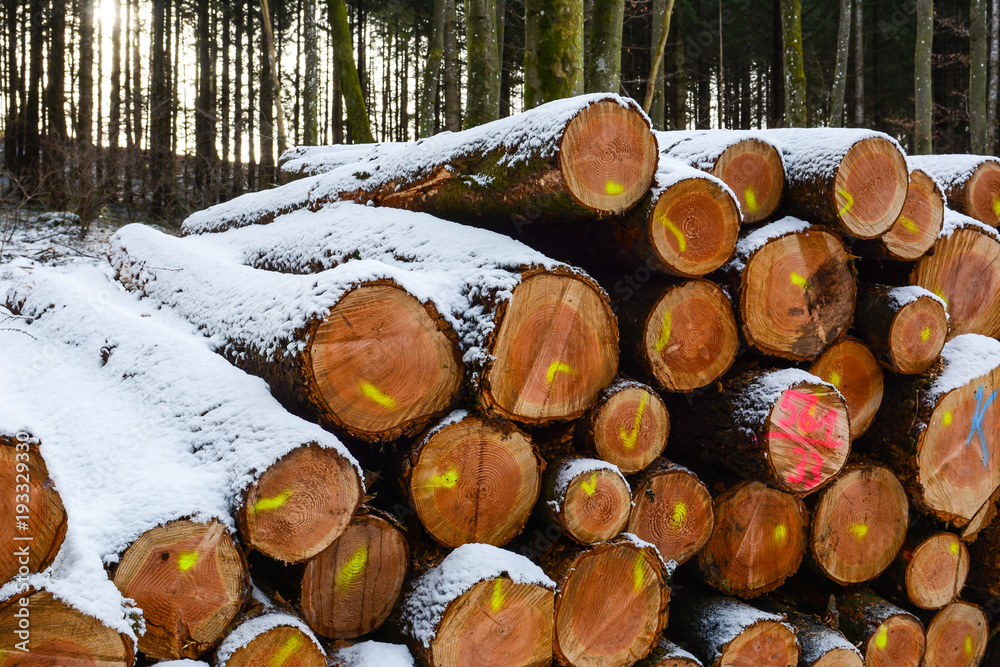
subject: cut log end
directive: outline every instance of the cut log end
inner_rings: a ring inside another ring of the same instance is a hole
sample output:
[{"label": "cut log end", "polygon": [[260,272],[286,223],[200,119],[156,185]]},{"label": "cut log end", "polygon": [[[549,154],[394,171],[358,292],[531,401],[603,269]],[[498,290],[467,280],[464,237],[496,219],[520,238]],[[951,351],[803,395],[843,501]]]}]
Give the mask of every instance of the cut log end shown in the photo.
[{"label": "cut log end", "polygon": [[326,405],[336,425],[365,440],[387,440],[424,428],[430,419],[448,409],[457,398],[463,379],[463,368],[457,343],[447,335],[437,313],[397,286],[390,284],[367,284],[353,290],[342,298],[324,321],[317,326],[309,344],[312,374],[321,403]]},{"label": "cut log end", "polygon": [[541,490],[541,466],[530,438],[518,429],[471,415],[434,431],[419,445],[406,476],[407,492],[422,524],[435,541],[451,548],[473,541],[502,547],[519,533],[528,519]]},{"label": "cut log end", "polygon": [[672,560],[679,564],[688,561],[702,549],[711,537],[714,525],[714,515],[712,499],[707,488],[693,473],[682,467],[666,464],[647,471],[635,482],[634,499],[627,531],[657,547],[665,561]]},{"label": "cut log end", "polygon": [[618,332],[617,323],[606,297],[594,284],[580,277],[567,274],[539,273],[526,278],[513,291],[493,346],[494,361],[490,364],[481,383],[485,408],[511,420],[531,424],[557,419],[571,419],[579,417],[613,379],[618,368]]},{"label": "cut log end", "polygon": [[346,530],[331,546],[307,563],[301,580],[300,603],[303,619],[316,632],[326,637],[337,639],[351,639],[368,633],[380,626],[388,616],[401,592],[409,561],[407,542],[402,532],[394,522],[374,512],[364,511],[355,516]]},{"label": "cut log end", "polygon": [[716,162],[712,173],[730,187],[736,195],[743,213],[744,223],[751,224],[759,222],[772,216],[780,204],[785,178],[783,164],[777,148],[772,144],[755,139],[747,139],[736,143],[725,150]]},{"label": "cut log end", "polygon": [[702,178],[690,178],[682,181],[666,189],[659,197],[648,221],[654,249],[669,272],[686,277],[702,276],[721,267],[733,255],[740,228],[740,214],[736,203],[729,194],[715,182]]},{"label": "cut log end", "polygon": [[237,517],[241,536],[245,543],[270,557],[283,562],[301,562],[318,554],[343,532],[360,503],[363,490],[360,478],[355,466],[336,450],[311,445],[294,450],[268,469],[247,491]]},{"label": "cut log end", "polygon": [[594,408],[591,421],[592,445],[597,457],[615,465],[625,474],[632,474],[645,468],[661,454],[666,444],[670,426],[669,414],[663,400],[654,392],[646,386],[629,384],[609,396]]},{"label": "cut log end", "polygon": [[808,667],[864,667],[864,660],[854,651],[842,648],[837,648],[828,652],[822,657]]},{"label": "cut log end", "polygon": [[114,582],[125,597],[135,600],[137,606],[143,610],[147,631],[139,640],[139,650],[148,657],[162,659],[196,658],[216,644],[241,608],[246,596],[248,581],[246,565],[228,530],[216,521],[200,524],[185,520],[177,520],[147,531],[127,549],[114,573]]},{"label": "cut log end", "polygon": [[721,288],[707,280],[690,280],[664,291],[644,323],[642,355],[647,361],[656,380],[667,390],[673,392],[688,392],[709,385],[720,377],[729,369],[739,349],[739,335],[731,304]]},{"label": "cut log end", "polygon": [[278,665],[282,667],[326,667],[326,657],[317,645],[301,629],[291,626],[278,626],[259,634],[243,647],[236,650],[224,664],[218,663],[222,667],[252,667]]},{"label": "cut log end", "polygon": [[949,605],[936,614],[927,628],[926,639],[926,652],[923,664],[929,666],[946,665],[950,667],[974,667],[980,664],[986,650],[989,631],[987,616],[978,606],[964,602],[956,602]]},{"label": "cut log end", "polygon": [[608,540],[622,532],[627,524],[631,503],[631,492],[621,475],[611,469],[600,469],[578,474],[566,487],[564,496],[560,502],[560,521],[570,536],[582,543],[588,544]]},{"label": "cut log end", "polygon": [[694,656],[665,638],[661,637],[657,644],[646,658],[636,664],[636,667],[702,667],[702,663]]},{"label": "cut log end", "polygon": [[[4,638],[0,646],[0,667],[49,667],[55,665],[71,667],[131,667],[135,662],[132,640],[96,619],[57,599],[50,592],[29,590],[23,595],[16,595],[0,605],[0,635]],[[16,616],[17,612],[24,609],[30,610],[30,622],[22,648],[16,645],[23,640],[17,631],[25,632],[25,626],[20,623],[25,618]],[[28,600],[24,607],[20,600]]]},{"label": "cut log end", "polygon": [[650,129],[648,121],[637,108],[610,100],[603,100],[591,104],[582,110],[568,123],[560,143],[559,163],[563,178],[574,198],[587,208],[602,213],[619,213],[629,209],[643,197],[648,190],[655,172],[658,156],[656,141]]},{"label": "cut log end", "polygon": [[934,244],[943,227],[945,203],[943,194],[932,178],[922,171],[914,169],[911,173],[905,202],[902,211],[889,231],[880,240],[887,254],[892,258],[903,261],[916,261],[929,251]]},{"label": "cut log end", "polygon": [[889,353],[892,367],[898,372],[906,374],[916,374],[925,372],[938,357],[948,336],[948,320],[945,309],[941,303],[929,297],[923,296],[903,306],[898,312],[892,323],[889,338]]},{"label": "cut log end", "polygon": [[950,533],[940,533],[930,537],[919,544],[914,551],[905,571],[905,584],[908,598],[915,605],[923,609],[939,609],[955,601],[959,596],[964,586],[970,570],[970,557],[968,549],[958,536]]},{"label": "cut log end", "polygon": [[873,579],[892,563],[904,543],[908,521],[908,502],[902,485],[888,469],[875,466],[863,466],[847,470],[824,491],[814,513],[810,540],[812,553],[818,566],[828,578],[842,585],[855,584]]},{"label": "cut log end", "polygon": [[720,665],[764,665],[778,667],[798,665],[799,647],[794,634],[790,629],[781,623],[764,619],[741,633],[725,647],[721,657],[715,664]]},{"label": "cut log end", "polygon": [[[869,348],[856,339],[848,338],[834,344],[823,353],[810,369],[811,373],[832,384],[841,392],[846,402],[850,423],[850,434],[852,439],[856,439],[866,432],[874,419],[882,400],[884,388],[883,371]],[[943,347],[943,335],[940,340]]]},{"label": "cut log end", "polygon": [[908,614],[892,615],[878,626],[869,638],[864,647],[865,661],[866,667],[918,667],[925,652],[925,638],[924,629],[916,618]]},{"label": "cut log end", "polygon": [[965,193],[965,209],[967,214],[993,227],[1000,225],[1000,162],[991,160],[982,162],[966,184]]},{"label": "cut log end", "polygon": [[890,141],[880,137],[869,137],[856,142],[846,154],[838,169],[834,184],[834,193],[840,224],[853,236],[864,239],[875,238],[883,235],[892,227],[904,205],[908,190],[909,176],[904,157],[899,148]]}]

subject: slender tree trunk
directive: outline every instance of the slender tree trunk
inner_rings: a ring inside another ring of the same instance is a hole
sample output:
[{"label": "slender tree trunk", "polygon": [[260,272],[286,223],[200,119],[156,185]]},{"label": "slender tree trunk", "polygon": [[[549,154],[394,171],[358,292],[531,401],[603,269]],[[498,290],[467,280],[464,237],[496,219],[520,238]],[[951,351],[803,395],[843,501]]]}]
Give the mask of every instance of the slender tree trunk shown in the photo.
[{"label": "slender tree trunk", "polygon": [[235,71],[234,104],[233,118],[226,121],[233,123],[233,141],[234,145],[233,168],[233,175],[230,192],[232,196],[237,196],[243,189],[243,156],[242,152],[244,117],[242,88],[243,84],[244,61],[243,36],[245,29],[245,16],[241,0],[237,3],[233,12],[235,19],[235,58],[234,65]]},{"label": "slender tree trunk", "polygon": [[990,31],[991,35],[990,60],[990,78],[988,102],[988,130],[987,153],[995,155],[1000,151],[997,141],[1000,133],[1000,114],[998,114],[998,98],[1000,98],[1000,0],[993,0],[992,3]]},{"label": "slender tree trunk", "polygon": [[215,144],[217,122],[214,89],[214,60],[211,56],[211,44],[214,39],[212,32],[212,18],[209,0],[198,0],[197,6],[198,36],[198,92],[196,104],[195,135],[196,150],[195,177],[196,184],[201,191],[202,196],[210,199],[214,180],[214,172],[218,158]]},{"label": "slender tree trunk", "polygon": [[169,30],[166,15],[168,0],[152,0],[149,107],[150,137],[150,163],[149,174],[152,187],[151,213],[156,216],[168,216],[171,207],[173,175],[173,163],[170,142],[170,112],[171,106],[169,82],[170,72],[170,60],[165,44],[165,35]]},{"label": "slender tree trunk", "polygon": [[370,143],[374,141],[371,131],[362,88],[357,68],[355,64],[345,0],[328,0],[327,4],[330,24],[331,36],[333,40],[338,68],[340,85],[347,113],[347,124],[351,140],[355,143]]},{"label": "slender tree trunk", "polygon": [[688,121],[687,106],[688,91],[687,86],[686,56],[684,42],[681,36],[683,32],[679,23],[677,32],[677,39],[674,50],[674,60],[675,76],[672,84],[673,94],[671,109],[672,127],[669,129],[678,130],[686,130]]},{"label": "slender tree trunk", "polygon": [[852,16],[852,0],[840,0],[840,17],[838,29],[837,54],[831,100],[829,123],[831,127],[843,127],[848,62],[850,54],[850,43]]},{"label": "slender tree trunk", "polygon": [[[259,96],[259,112],[260,156],[259,187],[270,187],[274,182],[275,171],[273,126],[274,122],[274,89],[271,63],[266,39],[260,39]],[[265,27],[268,23],[266,15],[262,15],[262,21]]]},{"label": "slender tree trunk", "polygon": [[583,0],[526,0],[526,44],[524,58],[525,84],[525,107],[530,108],[558,99],[579,95],[583,92],[584,37]]},{"label": "slender tree trunk", "polygon": [[785,118],[787,127],[806,127],[808,122],[806,104],[806,80],[804,68],[801,22],[801,0],[781,0],[782,29],[784,61],[783,65],[785,88]]},{"label": "slender tree trunk", "polygon": [[76,128],[76,137],[82,149],[89,147],[93,142],[93,91],[94,81],[93,70],[94,48],[93,40],[94,34],[94,0],[80,0],[80,21],[79,30],[80,34],[79,55],[79,101]]},{"label": "slender tree trunk", "polygon": [[[498,101],[498,109],[502,108],[502,82],[504,65],[505,45],[506,0],[494,0],[496,12],[496,35],[497,57],[496,97]],[[499,112],[501,118],[510,113],[504,114],[501,109]]]},{"label": "slender tree trunk", "polygon": [[320,89],[319,66],[319,47],[316,26],[316,7],[315,0],[306,0],[304,4],[305,73],[305,84],[302,103],[304,108],[304,143],[308,145],[314,145],[318,143],[319,127],[318,116],[318,94]]},{"label": "slender tree trunk", "polygon": [[[231,78],[230,53],[232,44],[232,30],[233,8],[231,3],[223,3],[219,6],[221,11],[222,35],[221,57],[222,67],[222,82],[220,94],[221,110],[221,142],[222,150],[219,179],[219,196],[223,196],[229,190],[231,163],[231,125],[230,121],[232,85]],[[220,54],[216,53],[213,60],[218,60]]]},{"label": "slender tree trunk", "polygon": [[651,45],[652,51],[652,61],[646,95],[648,99],[652,90],[648,112],[651,118],[654,129],[660,130],[665,129],[665,111],[666,107],[665,74],[661,65],[667,44],[667,39],[669,35],[673,0],[653,0]]},{"label": "slender tree trunk", "polygon": [[21,169],[20,159],[23,155],[22,135],[23,125],[23,119],[18,107],[18,92],[23,90],[23,77],[19,76],[17,52],[17,0],[5,0],[5,27],[7,35],[6,51],[8,98],[7,115],[5,119],[3,163],[13,174],[19,174]]},{"label": "slender tree trunk", "polygon": [[985,154],[989,151],[988,136],[987,88],[988,84],[988,57],[987,0],[970,0],[970,72],[969,95],[969,115],[972,153]]},{"label": "slender tree trunk", "polygon": [[465,0],[465,17],[467,56],[467,75],[465,127],[470,128],[499,118],[499,68],[497,43],[496,8],[494,0]]},{"label": "slender tree trunk", "polygon": [[865,127],[865,104],[864,85],[865,73],[864,24],[864,0],[854,0],[855,4],[854,19],[854,47],[855,69],[855,118],[854,122],[857,127]]},{"label": "slender tree trunk", "polygon": [[43,0],[31,0],[29,4],[29,48],[30,56],[26,110],[24,115],[25,121],[23,145],[25,170],[22,175],[24,184],[29,191],[33,190],[40,176],[38,168],[40,151],[40,110],[41,86],[43,75]]},{"label": "slender tree trunk", "polygon": [[[624,12],[624,0],[594,0],[592,21],[589,42],[589,47],[585,78],[585,92],[607,92],[618,93],[620,88],[622,39]],[[658,50],[662,58],[662,49]]]},{"label": "slender tree trunk", "polygon": [[[132,0],[125,0],[124,42],[122,54],[124,62],[123,80],[124,96],[122,114],[124,122],[125,143],[128,150],[133,147],[134,136],[132,129],[132,97],[133,89],[131,85],[132,79],[131,75],[132,67],[131,55],[132,19]],[[126,190],[126,198],[128,195],[128,190]],[[131,156],[131,150],[127,153]],[[130,171],[126,168],[126,174]]]},{"label": "slender tree trunk", "polygon": [[457,39],[457,20],[455,0],[446,0],[445,11],[444,56],[444,71],[445,129],[451,131],[458,131],[461,127],[461,103],[459,95],[459,69]]},{"label": "slender tree trunk", "polygon": [[271,88],[272,102],[277,122],[277,137],[279,153],[283,153],[287,148],[287,136],[284,123],[284,114],[281,101],[281,88],[277,65],[277,59],[275,53],[275,48],[273,30],[268,4],[268,0],[261,0],[262,19],[265,41],[265,47],[269,65],[268,72],[271,79]]},{"label": "slender tree trunk", "polygon": [[255,95],[253,58],[255,53],[253,37],[254,33],[254,17],[253,4],[248,0],[247,9],[246,36],[246,43],[247,61],[250,65],[247,72],[248,92],[247,128],[248,144],[247,188],[251,191],[255,189],[258,182],[255,135],[254,131],[255,105],[260,103]]},{"label": "slender tree trunk", "polygon": [[770,93],[769,102],[770,127],[781,127],[786,125],[784,118],[785,99],[783,43],[782,32],[782,0],[772,0],[772,69],[769,84]]},{"label": "slender tree trunk", "polygon": [[47,190],[51,199],[50,204],[58,208],[65,207],[66,195],[64,168],[66,151],[67,129],[65,106],[65,15],[66,9],[65,0],[51,0],[50,37],[48,56],[47,86],[45,93],[45,103],[47,118],[47,135],[45,145]]},{"label": "slender tree trunk", "polygon": [[917,0],[917,25],[915,59],[915,121],[914,154],[931,154],[933,146],[933,107],[932,84],[932,64],[934,21],[933,0]]},{"label": "slender tree trunk", "polygon": [[139,0],[135,0],[132,10],[132,109],[133,118],[132,125],[134,134],[133,145],[136,149],[141,148],[143,136],[142,125],[142,96],[141,73],[141,52],[139,6]]}]

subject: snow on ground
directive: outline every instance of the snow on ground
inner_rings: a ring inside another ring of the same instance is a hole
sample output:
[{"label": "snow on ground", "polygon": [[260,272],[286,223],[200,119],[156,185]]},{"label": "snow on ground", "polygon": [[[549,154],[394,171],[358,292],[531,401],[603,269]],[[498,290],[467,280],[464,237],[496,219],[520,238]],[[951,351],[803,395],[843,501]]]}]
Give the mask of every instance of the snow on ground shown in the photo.
[{"label": "snow on ground", "polygon": [[108,240],[126,221],[103,217],[93,222],[85,235],[81,235],[80,225],[74,214],[45,212],[37,210],[22,210],[18,212],[0,208],[0,265],[7,264],[18,258],[25,258],[41,264],[60,266],[79,264],[107,265]]}]

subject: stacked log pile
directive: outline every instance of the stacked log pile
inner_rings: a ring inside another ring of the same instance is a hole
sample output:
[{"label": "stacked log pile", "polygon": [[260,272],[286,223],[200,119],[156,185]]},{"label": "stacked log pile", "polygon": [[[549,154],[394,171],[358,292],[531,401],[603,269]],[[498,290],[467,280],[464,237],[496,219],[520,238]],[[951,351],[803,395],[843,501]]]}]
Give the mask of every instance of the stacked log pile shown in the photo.
[{"label": "stacked log pile", "polygon": [[634,103],[606,94],[562,100],[479,128],[409,143],[295,149],[284,164],[301,179],[194,214],[178,238],[134,224],[111,239],[111,282],[95,271],[9,270],[0,284],[0,387],[0,458],[8,515],[27,518],[2,531],[27,554],[1,557],[0,664],[19,664],[22,640],[52,664],[126,665],[199,658],[215,665],[450,665],[687,666],[978,665],[993,647],[1000,596],[1000,340],[1000,245],[996,159],[971,156],[908,157],[891,137],[862,129],[654,133]]}]

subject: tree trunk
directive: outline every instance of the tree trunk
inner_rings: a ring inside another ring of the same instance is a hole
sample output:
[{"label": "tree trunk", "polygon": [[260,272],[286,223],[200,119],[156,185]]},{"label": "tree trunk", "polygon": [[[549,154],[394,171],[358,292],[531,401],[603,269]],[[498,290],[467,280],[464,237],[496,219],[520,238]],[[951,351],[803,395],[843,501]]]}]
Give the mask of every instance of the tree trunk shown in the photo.
[{"label": "tree trunk", "polygon": [[[644,104],[644,110],[651,114],[654,129],[660,130],[665,129],[663,116],[665,108],[665,77],[660,72],[670,30],[670,23],[674,0],[655,0],[653,9],[652,44],[653,51],[649,78],[647,82],[646,96]],[[684,63],[678,63],[678,70],[682,69]],[[683,41],[678,36],[679,44]],[[680,47],[677,52],[682,52]],[[674,129],[680,129],[678,125]]]},{"label": "tree trunk", "polygon": [[371,131],[362,88],[354,58],[351,35],[347,19],[347,9],[345,0],[327,0],[330,27],[338,69],[340,86],[347,114],[347,124],[351,139],[355,143],[369,143],[374,141]]},{"label": "tree trunk", "polygon": [[305,47],[305,84],[302,96],[302,103],[304,110],[304,144],[309,145],[315,145],[319,143],[319,102],[320,86],[319,63],[319,47],[316,22],[316,0],[306,0],[304,5],[305,23],[304,35]]},{"label": "tree trunk", "polygon": [[[82,151],[93,144],[93,99],[94,76],[93,70],[94,50],[94,0],[80,0],[79,47],[79,89],[78,112],[76,127],[76,137]],[[88,176],[93,166],[88,162],[92,156],[88,154],[85,159],[84,163]],[[11,88],[8,94],[13,95],[15,89]]]},{"label": "tree trunk", "polygon": [[434,133],[436,124],[435,101],[440,88],[439,84],[444,51],[446,8],[450,0],[435,0],[433,6],[431,33],[429,38],[427,59],[423,75],[423,82],[420,97],[418,138],[430,137]]},{"label": "tree trunk", "polygon": [[49,37],[47,83],[45,94],[45,110],[47,118],[47,134],[44,147],[46,189],[50,199],[49,205],[57,209],[64,208],[67,202],[67,196],[65,167],[67,148],[67,128],[65,104],[65,33],[66,5],[65,0],[51,0],[51,12],[49,24]]},{"label": "tree trunk", "polygon": [[914,156],[912,164],[914,169],[922,170],[935,179],[944,189],[948,207],[993,227],[1000,225],[1000,159],[994,157],[969,155]]},{"label": "tree trunk", "polygon": [[555,100],[582,94],[584,90],[583,0],[526,0],[526,46],[524,56],[525,86],[525,108],[529,109]]},{"label": "tree trunk", "polygon": [[865,108],[864,85],[865,60],[864,37],[864,0],[854,0],[855,5],[854,20],[855,95],[855,117],[854,121],[856,127],[865,127]]},{"label": "tree trunk", "polygon": [[886,368],[897,374],[919,374],[927,371],[940,354],[948,333],[948,322],[944,303],[927,290],[913,287],[892,288],[884,285],[864,284],[859,289],[857,313],[855,330],[868,344]]},{"label": "tree trunk", "polygon": [[208,0],[198,0],[197,10],[198,32],[198,90],[196,106],[196,182],[204,198],[210,202],[215,179],[218,156],[216,150],[216,104],[214,83],[215,63],[211,55],[211,44],[215,37],[213,33],[213,21]]},{"label": "tree trunk", "polygon": [[861,652],[837,630],[826,625],[819,617],[799,612],[789,607],[767,601],[761,605],[768,611],[785,616],[784,623],[792,628],[801,647],[799,661],[800,667],[864,667],[864,661]]},{"label": "tree trunk", "polygon": [[933,0],[916,0],[917,24],[915,59],[915,109],[914,154],[931,154],[933,150],[933,71],[932,67],[933,55],[934,11]]},{"label": "tree trunk", "polygon": [[163,0],[154,0],[152,6],[149,105],[150,139],[150,158],[149,175],[152,182],[151,213],[155,216],[170,216],[173,208],[174,166],[174,156],[170,146],[170,111],[172,104],[169,85],[170,73],[170,61],[164,42],[164,36],[169,28],[166,23],[167,2]]},{"label": "tree trunk", "polygon": [[[281,84],[279,75],[278,62],[276,57],[272,21],[267,0],[261,0],[262,18],[262,23],[264,35],[264,47],[266,51],[268,65],[267,70],[271,84],[271,95],[276,119],[277,131],[277,142],[279,154],[283,153],[287,148],[287,136],[285,125],[283,106],[281,96]],[[214,120],[214,98],[211,102],[212,106],[212,117]],[[336,32],[337,28],[331,24],[332,31]]]},{"label": "tree trunk", "polygon": [[875,417],[883,396],[883,371],[869,348],[856,338],[847,337],[831,345],[810,367],[811,373],[835,386],[843,396],[847,405],[852,440],[862,436],[868,429]]},{"label": "tree trunk", "polygon": [[1000,0],[992,0],[990,31],[991,36],[990,55],[990,78],[988,100],[988,136],[986,153],[996,155],[1000,150],[998,143],[1000,136],[1000,114],[998,110],[1000,106]]},{"label": "tree trunk", "polygon": [[624,0],[594,0],[593,15],[589,40],[585,77],[585,89],[587,93],[602,92],[618,93],[620,89],[622,40],[624,12]]},{"label": "tree trunk", "polygon": [[[230,10],[234,16],[235,50],[234,66],[235,72],[233,108],[233,119],[226,119],[227,123],[231,122],[233,127],[233,172],[231,186],[229,192],[229,199],[243,192],[245,175],[242,148],[245,124],[243,101],[243,87],[244,61],[246,57],[243,44],[243,38],[245,30],[245,15],[242,0],[235,7]],[[247,50],[252,54],[252,48]],[[252,73],[252,67],[247,71]]]},{"label": "tree trunk", "polygon": [[804,67],[801,20],[801,0],[781,0],[781,27],[783,46],[783,64],[785,96],[784,114],[787,127],[808,127],[808,120],[806,97],[806,79]]},{"label": "tree trunk", "polygon": [[117,184],[119,167],[118,162],[118,152],[120,137],[121,109],[121,5],[121,0],[114,0],[114,22],[112,28],[111,40],[112,46],[109,118],[108,135],[109,149],[107,154],[108,160],[106,167],[109,194],[112,201],[116,199]]},{"label": "tree trunk", "polygon": [[468,129],[495,120],[499,118],[499,80],[500,70],[499,53],[497,45],[497,19],[496,0],[465,0],[465,17],[467,57],[466,111],[463,128]]},{"label": "tree trunk", "polygon": [[462,112],[459,91],[460,80],[459,61],[457,38],[457,25],[456,0],[445,0],[444,59],[444,66],[443,81],[445,114],[444,112],[445,129],[453,132],[461,130],[461,119]]},{"label": "tree trunk", "polygon": [[607,387],[577,425],[575,436],[578,450],[592,454],[596,457],[617,466],[622,473],[627,475],[639,472],[653,462],[662,452],[666,444],[670,426],[669,415],[663,401],[651,387],[627,379],[620,379]]},{"label": "tree trunk", "polygon": [[923,625],[914,615],[888,602],[867,590],[859,590],[846,593],[836,598],[840,622],[840,629],[850,641],[861,648],[866,657],[866,665],[892,665],[896,667],[916,667],[921,664],[926,645]]},{"label": "tree trunk", "polygon": [[845,113],[845,94],[846,90],[848,62],[850,54],[850,45],[852,14],[852,0],[840,0],[840,17],[839,21],[835,70],[832,89],[829,123],[831,127],[842,127]]},{"label": "tree trunk", "polygon": [[970,0],[970,21],[969,25],[970,53],[969,63],[970,77],[968,94],[969,102],[969,120],[971,140],[971,151],[976,154],[983,155],[989,154],[991,147],[988,142],[989,134],[988,127],[989,123],[987,98],[989,79],[988,63],[989,57],[988,0]]},{"label": "tree trunk", "polygon": [[545,477],[541,501],[546,517],[566,535],[579,543],[592,544],[609,540],[623,532],[627,524],[632,501],[631,491],[625,479],[615,465],[599,460],[570,456],[549,462]]}]

